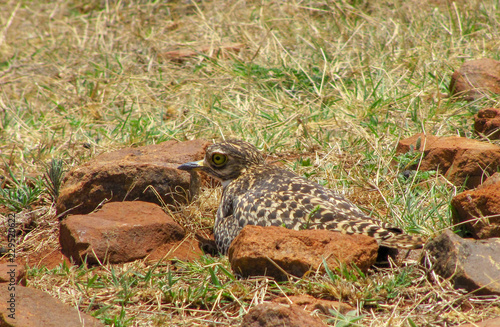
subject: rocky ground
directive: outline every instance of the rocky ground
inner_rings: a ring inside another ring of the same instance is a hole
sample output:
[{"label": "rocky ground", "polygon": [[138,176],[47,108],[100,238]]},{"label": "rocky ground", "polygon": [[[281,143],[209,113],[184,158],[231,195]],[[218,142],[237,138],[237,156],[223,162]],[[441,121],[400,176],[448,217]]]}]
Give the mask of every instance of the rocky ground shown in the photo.
[{"label": "rocky ground", "polygon": [[[85,164],[75,167],[66,174],[56,206],[57,213],[54,231],[59,232],[57,248],[47,248],[16,261],[8,251],[0,267],[4,301],[0,307],[4,324],[15,326],[31,325],[34,316],[46,326],[67,320],[67,326],[78,326],[84,321],[86,326],[99,326],[103,324],[89,315],[78,315],[74,309],[35,289],[26,288],[25,264],[32,266],[48,265],[53,268],[57,263],[110,267],[140,259],[153,265],[166,260],[197,260],[203,255],[216,255],[211,232],[178,220],[168,208],[197,204],[201,188],[217,183],[174,169],[181,163],[201,159],[209,142],[199,140],[181,143],[172,142],[106,153]],[[278,281],[287,281],[311,273],[331,275],[348,267],[356,267],[356,274],[366,275],[373,265],[383,265],[382,261],[390,260],[392,265],[421,265],[432,279],[448,279],[456,290],[465,290],[471,296],[500,296],[500,173],[494,173],[500,167],[500,147],[491,143],[459,137],[435,137],[431,135],[419,134],[399,142],[398,153],[418,153],[419,159],[407,168],[409,179],[417,170],[439,170],[445,183],[468,188],[452,199],[455,224],[474,239],[463,238],[447,230],[427,242],[424,249],[377,259],[379,247],[373,238],[362,235],[346,235],[324,230],[308,230],[294,231],[279,227],[246,226],[229,249],[229,263],[237,278],[268,276]],[[326,316],[333,307],[343,315],[354,308],[344,303],[301,296],[276,297],[273,302],[256,306],[244,316],[242,326],[273,326],[277,324],[289,326],[323,326],[321,319],[311,317],[303,308],[322,311]],[[500,117],[500,110],[488,109],[478,112],[475,125],[485,126]],[[17,301],[17,318],[9,319],[8,285],[15,285]],[[484,112],[495,112],[497,115],[487,114],[489,120],[484,123]]]}]

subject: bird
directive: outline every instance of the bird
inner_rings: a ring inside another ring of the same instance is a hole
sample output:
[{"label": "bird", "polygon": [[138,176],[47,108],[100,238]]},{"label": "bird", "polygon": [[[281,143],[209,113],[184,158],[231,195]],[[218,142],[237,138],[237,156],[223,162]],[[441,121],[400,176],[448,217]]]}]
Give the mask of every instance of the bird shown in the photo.
[{"label": "bird", "polygon": [[359,208],[340,194],[332,190],[283,168],[265,163],[262,153],[252,144],[241,140],[227,140],[207,146],[204,159],[179,165],[178,169],[191,172],[200,171],[220,181],[223,189],[221,200],[216,213],[214,228],[214,236],[217,249],[221,254],[226,254],[232,241],[246,225],[270,226],[282,226],[293,230],[310,229],[325,229],[348,234],[363,234],[375,238],[380,246],[392,248],[413,249],[422,247],[424,242],[422,237],[405,234],[401,228],[368,216]]}]

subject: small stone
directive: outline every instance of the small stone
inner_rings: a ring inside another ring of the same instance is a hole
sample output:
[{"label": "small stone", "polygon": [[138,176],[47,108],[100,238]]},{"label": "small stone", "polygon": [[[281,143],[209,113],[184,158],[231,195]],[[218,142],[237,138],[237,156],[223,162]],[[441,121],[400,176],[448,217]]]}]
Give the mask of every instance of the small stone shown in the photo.
[{"label": "small stone", "polygon": [[482,58],[484,59],[472,60],[464,63],[461,68],[453,73],[449,88],[451,95],[461,97],[468,101],[472,101],[484,97],[490,93],[500,94],[500,62],[489,58]]},{"label": "small stone", "polygon": [[113,202],[105,204],[100,211],[86,215],[71,215],[61,222],[60,235],[60,243],[64,254],[79,263],[87,257],[87,263],[94,264],[98,262],[123,263],[143,258],[156,250],[165,252],[179,244],[185,237],[185,230],[179,225],[156,204],[138,201],[131,202]]},{"label": "small stone", "polygon": [[486,108],[480,110],[474,117],[474,128],[476,133],[484,136],[491,140],[500,139],[500,108]]},{"label": "small stone", "polygon": [[494,237],[500,237],[500,173],[496,173],[485,181],[482,185],[475,189],[462,192],[454,197],[451,202],[453,209],[453,223],[464,227],[471,233],[474,238],[483,239]]},{"label": "small stone", "polygon": [[315,298],[309,295],[293,295],[291,296],[283,297],[279,297],[272,300],[272,302],[276,303],[285,304],[292,304],[300,306],[303,309],[309,312],[317,310],[326,315],[331,315],[330,309],[344,314],[350,311],[355,310],[355,308],[345,303],[341,303],[341,302]]},{"label": "small stone", "polygon": [[270,276],[282,281],[287,277],[283,272],[300,277],[309,271],[315,271],[319,268],[324,272],[323,259],[327,262],[329,268],[332,272],[342,264],[349,267],[354,263],[361,271],[365,272],[374,264],[377,257],[378,245],[375,239],[361,234],[348,235],[328,230],[292,230],[281,227],[272,226],[266,227],[246,225],[232,243],[228,252],[229,260],[234,271],[244,277],[253,276]]},{"label": "small stone", "polygon": [[[102,327],[106,326],[97,319],[70,306],[64,304],[46,293],[39,290],[25,287],[19,285],[15,287],[15,291],[8,289],[9,284],[0,284],[0,326],[27,327],[34,327],[38,326],[51,327],[79,327],[83,326],[90,327]],[[10,296],[15,293],[15,297]]]},{"label": "small stone", "polygon": [[455,289],[464,289],[477,295],[500,295],[500,238],[493,238],[486,240],[478,240],[464,239],[448,230],[427,243],[424,248],[428,253],[428,258],[432,267],[436,273],[445,278],[452,278]]},{"label": "small stone", "polygon": [[312,316],[297,305],[286,305],[274,303],[263,303],[254,307],[244,316],[241,327],[281,327],[285,326],[290,327],[320,327],[327,326],[318,318]]},{"label": "small stone", "polygon": [[176,168],[183,163],[202,159],[209,143],[202,140],[194,140],[185,142],[169,141],[158,144],[134,148],[127,148],[103,154],[84,164],[76,167],[67,173],[64,179],[56,205],[57,214],[87,214],[96,209],[102,202],[111,201],[131,201],[138,200],[160,204],[162,200],[165,204],[185,203],[199,192],[200,180],[196,173],[190,174]]},{"label": "small stone", "polygon": [[416,164],[413,169],[419,168],[421,171],[438,170],[450,181],[457,186],[461,186],[465,183],[468,188],[474,188],[481,184],[487,175],[495,173],[500,167],[500,147],[496,145],[462,137],[438,137],[421,133],[400,141],[396,150],[397,154],[402,154],[414,150],[425,153],[420,165]]}]

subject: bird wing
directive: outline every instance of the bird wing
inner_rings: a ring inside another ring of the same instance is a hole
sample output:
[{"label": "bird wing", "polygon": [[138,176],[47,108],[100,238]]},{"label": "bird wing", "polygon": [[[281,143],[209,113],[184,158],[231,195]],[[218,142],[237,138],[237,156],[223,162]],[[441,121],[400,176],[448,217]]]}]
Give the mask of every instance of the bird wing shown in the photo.
[{"label": "bird wing", "polygon": [[372,218],[368,216],[352,203],[342,196],[318,184],[295,175],[284,179],[282,174],[277,178],[272,178],[265,183],[258,184],[237,199],[233,199],[233,218],[238,220],[241,226],[248,224],[264,226],[283,226],[293,229],[325,229],[334,230],[345,233],[360,233],[383,239],[388,238],[394,234],[400,234],[404,232],[399,228]]},{"label": "bird wing", "polygon": [[[407,235],[401,236],[403,230],[397,227],[370,217],[341,195],[316,183],[310,181],[284,170],[277,172],[273,170],[263,170],[263,173],[254,175],[252,180],[242,180],[229,186],[225,191],[216,219],[220,221],[230,218],[232,221],[230,225],[235,237],[246,224],[265,226],[283,226],[294,230],[307,229],[326,229],[349,234],[364,234],[376,238],[381,245],[405,247],[399,243],[417,243],[421,240]],[[400,236],[405,239],[398,239],[394,236]]]}]

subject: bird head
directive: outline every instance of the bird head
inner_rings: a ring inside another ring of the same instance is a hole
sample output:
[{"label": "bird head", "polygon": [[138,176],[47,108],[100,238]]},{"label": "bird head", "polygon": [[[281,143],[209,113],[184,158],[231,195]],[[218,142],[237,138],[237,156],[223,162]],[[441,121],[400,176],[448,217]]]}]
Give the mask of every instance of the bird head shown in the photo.
[{"label": "bird head", "polygon": [[192,171],[192,170],[201,171],[221,181],[224,187],[244,173],[249,168],[256,165],[260,165],[264,163],[264,158],[255,146],[247,142],[242,141],[230,140],[211,145],[206,149],[205,158],[199,161],[186,163],[177,168],[181,170]]}]

